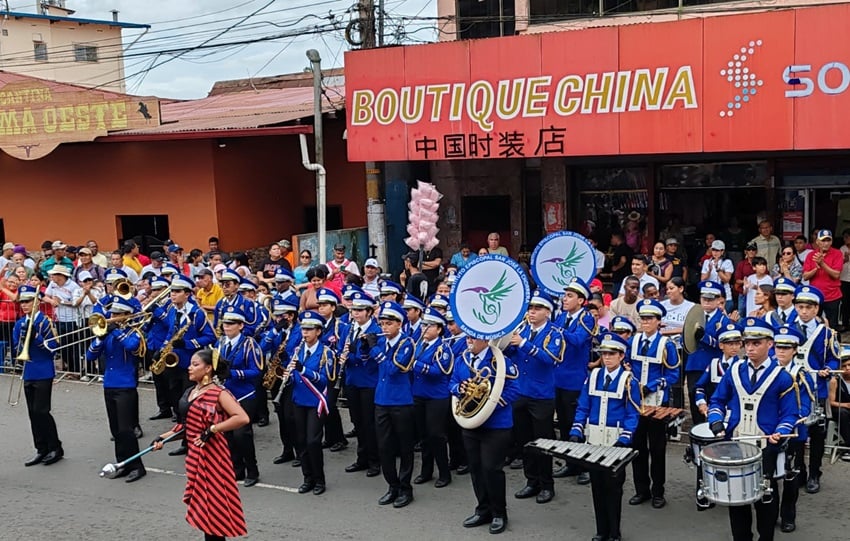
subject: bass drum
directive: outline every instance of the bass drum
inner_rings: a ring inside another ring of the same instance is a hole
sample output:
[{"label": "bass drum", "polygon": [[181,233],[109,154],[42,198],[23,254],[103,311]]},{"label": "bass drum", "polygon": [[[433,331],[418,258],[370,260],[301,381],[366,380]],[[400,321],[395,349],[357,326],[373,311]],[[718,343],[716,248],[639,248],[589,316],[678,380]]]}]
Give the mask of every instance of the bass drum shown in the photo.
[{"label": "bass drum", "polygon": [[[491,386],[489,377],[480,376],[473,379],[473,384],[467,388],[465,395],[461,397],[452,396],[452,411],[456,422],[462,428],[471,430],[480,427],[492,414],[498,405],[504,388],[506,373],[506,363],[502,351],[491,342],[489,346],[495,366],[495,378]],[[486,372],[490,368],[484,368]]]}]

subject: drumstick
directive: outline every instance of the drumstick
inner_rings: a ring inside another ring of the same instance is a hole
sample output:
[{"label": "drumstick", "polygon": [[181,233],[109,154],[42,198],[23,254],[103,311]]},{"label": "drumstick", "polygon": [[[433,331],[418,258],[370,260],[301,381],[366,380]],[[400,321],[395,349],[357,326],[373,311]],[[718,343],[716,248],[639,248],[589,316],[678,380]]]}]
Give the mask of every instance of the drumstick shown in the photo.
[{"label": "drumstick", "polygon": [[[731,438],[731,441],[746,441],[768,439],[774,436],[771,435],[763,435],[759,436],[739,436]],[[780,439],[793,438],[799,437],[798,436],[797,432],[778,436]]]}]

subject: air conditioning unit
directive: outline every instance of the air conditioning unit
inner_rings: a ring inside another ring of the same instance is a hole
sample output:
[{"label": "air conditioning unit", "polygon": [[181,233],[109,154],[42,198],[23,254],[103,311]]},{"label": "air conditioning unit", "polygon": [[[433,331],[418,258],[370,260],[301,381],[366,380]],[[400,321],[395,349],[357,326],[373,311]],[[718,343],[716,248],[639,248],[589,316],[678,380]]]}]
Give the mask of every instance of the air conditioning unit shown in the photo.
[{"label": "air conditioning unit", "polygon": [[33,33],[32,36],[32,41],[35,42],[44,42],[43,37],[41,33]]}]

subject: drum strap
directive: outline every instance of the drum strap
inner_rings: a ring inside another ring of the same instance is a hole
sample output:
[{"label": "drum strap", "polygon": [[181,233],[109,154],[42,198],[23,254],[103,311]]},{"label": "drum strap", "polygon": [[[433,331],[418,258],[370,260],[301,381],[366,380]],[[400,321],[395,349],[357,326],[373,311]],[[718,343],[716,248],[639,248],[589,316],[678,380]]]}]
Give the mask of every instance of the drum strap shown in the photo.
[{"label": "drum strap", "polygon": [[641,343],[645,338],[643,332],[633,338],[631,346],[630,359],[641,362],[639,381],[644,387],[648,381],[649,368],[648,364],[662,364],[666,351],[667,337],[656,333],[658,337],[656,350],[653,356],[639,354]]},{"label": "drum strap", "polygon": [[732,377],[735,387],[738,401],[740,416],[739,422],[734,431],[734,436],[761,436],[765,435],[759,426],[757,420],[758,407],[762,397],[770,386],[780,374],[782,370],[772,366],[771,372],[765,377],[760,385],[751,393],[748,392],[741,379],[740,368],[737,364],[735,368],[732,372]]},{"label": "drum strap", "polygon": [[799,346],[798,347],[797,353],[794,359],[794,363],[801,366],[806,369],[810,369],[808,362],[808,356],[816,340],[824,327],[823,323],[820,323],[811,334],[810,333],[805,343]]}]

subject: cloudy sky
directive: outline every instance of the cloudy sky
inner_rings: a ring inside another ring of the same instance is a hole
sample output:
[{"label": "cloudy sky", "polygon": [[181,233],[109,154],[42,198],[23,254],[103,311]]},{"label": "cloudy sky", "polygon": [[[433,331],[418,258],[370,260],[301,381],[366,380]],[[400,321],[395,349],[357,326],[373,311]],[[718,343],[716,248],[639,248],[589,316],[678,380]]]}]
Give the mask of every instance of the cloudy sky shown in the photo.
[{"label": "cloudy sky", "polygon": [[[215,81],[299,72],[309,65],[305,55],[306,49],[315,48],[321,53],[323,68],[342,66],[343,52],[349,48],[344,37],[344,29],[352,17],[350,10],[357,2],[352,0],[66,0],[66,7],[76,10],[74,17],[111,20],[111,9],[119,10],[119,19],[126,22],[150,24],[152,28],[130,48],[125,62],[128,93],[178,98],[196,98],[205,96]],[[437,0],[385,0],[387,43],[396,42],[399,37],[406,42],[434,40],[433,23],[420,18],[436,16]],[[282,38],[255,43],[189,51],[176,58],[175,49],[194,47],[208,41],[209,45],[262,39],[283,34]],[[36,0],[7,0],[12,11],[35,12]],[[124,30],[125,48],[142,32],[135,30]]]}]

